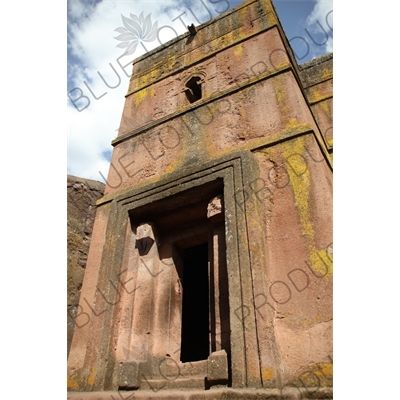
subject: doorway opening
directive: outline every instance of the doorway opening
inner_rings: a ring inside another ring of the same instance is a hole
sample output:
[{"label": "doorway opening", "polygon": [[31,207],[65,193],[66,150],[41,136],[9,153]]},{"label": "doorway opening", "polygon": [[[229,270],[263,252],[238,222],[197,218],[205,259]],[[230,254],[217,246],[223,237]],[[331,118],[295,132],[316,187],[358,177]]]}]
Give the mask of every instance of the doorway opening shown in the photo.
[{"label": "doorway opening", "polygon": [[[143,281],[150,274],[154,278],[144,282],[154,295],[152,308],[157,310],[158,314],[150,313],[147,322],[153,335],[151,338],[160,354],[165,354],[179,363],[206,361],[211,354],[217,351],[225,350],[230,361],[231,348],[229,294],[225,236],[225,223],[223,199],[223,180],[219,178],[204,184],[131,210],[130,215],[133,232],[137,237],[137,227],[147,221],[152,224],[154,242],[136,238],[135,248],[139,257],[148,257],[148,248],[155,250],[157,256],[139,270]],[[138,287],[142,281],[137,281]]]},{"label": "doorway opening", "polygon": [[187,248],[183,251],[183,270],[182,285],[183,289],[182,310],[181,352],[181,362],[186,362],[197,361],[207,359],[210,353],[209,334],[209,295],[208,282],[209,278],[208,253],[208,243],[204,243],[199,245]]}]

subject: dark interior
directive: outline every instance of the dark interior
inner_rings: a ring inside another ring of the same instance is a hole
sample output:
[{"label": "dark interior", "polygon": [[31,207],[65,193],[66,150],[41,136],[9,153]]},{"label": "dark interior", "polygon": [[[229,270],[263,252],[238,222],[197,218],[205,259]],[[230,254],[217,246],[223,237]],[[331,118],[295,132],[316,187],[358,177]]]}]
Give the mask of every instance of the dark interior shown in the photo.
[{"label": "dark interior", "polygon": [[184,256],[183,279],[182,284],[183,288],[182,321],[181,352],[181,361],[186,362],[204,360],[209,356],[209,302],[208,279],[208,244],[204,243],[184,250]]}]

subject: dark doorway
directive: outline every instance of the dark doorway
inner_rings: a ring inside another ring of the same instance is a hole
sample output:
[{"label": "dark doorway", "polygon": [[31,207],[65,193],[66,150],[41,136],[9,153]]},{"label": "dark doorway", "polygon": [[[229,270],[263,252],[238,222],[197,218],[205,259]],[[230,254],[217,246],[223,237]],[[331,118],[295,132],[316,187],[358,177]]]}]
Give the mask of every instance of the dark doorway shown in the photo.
[{"label": "dark doorway", "polygon": [[208,278],[208,244],[204,243],[184,250],[183,259],[183,272],[182,283],[183,291],[182,314],[181,358],[182,362],[198,361],[207,359],[209,355],[209,301]]}]

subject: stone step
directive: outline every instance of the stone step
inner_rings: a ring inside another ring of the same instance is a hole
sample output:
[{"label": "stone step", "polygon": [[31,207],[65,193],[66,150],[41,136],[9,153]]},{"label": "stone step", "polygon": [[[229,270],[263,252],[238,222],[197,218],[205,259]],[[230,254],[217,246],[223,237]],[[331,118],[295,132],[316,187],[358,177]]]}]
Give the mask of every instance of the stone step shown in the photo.
[{"label": "stone step", "polygon": [[205,377],[202,378],[189,378],[185,379],[163,380],[147,380],[143,379],[141,382],[140,391],[150,390],[154,391],[174,389],[185,390],[189,389],[190,390],[205,390]]},{"label": "stone step", "polygon": [[250,400],[318,400],[333,399],[333,390],[331,387],[309,388],[302,388],[286,387],[282,390],[278,389],[236,389],[230,388],[203,390],[191,390],[181,391],[177,390],[141,391],[143,390],[135,391],[89,392],[69,392],[67,399],[70,400],[157,400],[155,399],[166,400],[237,400],[241,399]]}]

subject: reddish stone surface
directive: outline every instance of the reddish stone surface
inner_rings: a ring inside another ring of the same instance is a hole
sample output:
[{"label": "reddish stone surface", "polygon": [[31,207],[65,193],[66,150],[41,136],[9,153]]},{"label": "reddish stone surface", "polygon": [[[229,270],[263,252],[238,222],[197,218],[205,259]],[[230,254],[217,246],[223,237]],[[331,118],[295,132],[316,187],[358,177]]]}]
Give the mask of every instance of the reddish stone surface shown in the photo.
[{"label": "reddish stone surface", "polygon": [[[264,398],[268,393],[280,398],[303,398],[330,398],[332,382],[332,176],[330,135],[325,131],[331,120],[332,71],[327,57],[301,68],[297,65],[269,0],[248,1],[197,28],[197,33],[190,42],[187,35],[176,39],[167,46],[153,51],[135,61],[118,137],[113,141],[114,149],[104,197],[99,202],[80,304],[80,328],[75,330],[69,360],[69,391],[102,393],[99,398],[123,389],[135,389],[134,396],[141,398]],[[194,101],[187,93],[198,96],[194,85],[201,85],[201,97]],[[70,398],[84,398],[90,394],[71,394]]]},{"label": "reddish stone surface", "polygon": [[68,299],[67,306],[67,331],[68,337],[67,348],[69,352],[75,325],[75,320],[79,311],[79,306],[80,292],[84,276],[91,237],[96,211],[96,201],[102,197],[105,185],[101,182],[79,178],[68,174],[67,179],[67,195],[68,223],[67,234],[68,232],[68,244],[67,248],[68,252],[67,273],[67,295]]},{"label": "reddish stone surface", "polygon": [[325,140],[325,143],[330,153],[333,153],[333,55],[329,54],[301,65],[301,71],[300,75],[304,86],[306,95],[320,130]]}]

